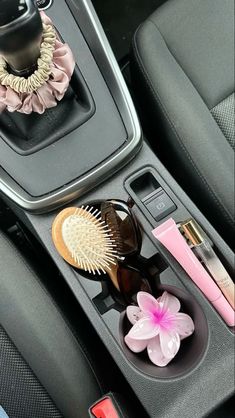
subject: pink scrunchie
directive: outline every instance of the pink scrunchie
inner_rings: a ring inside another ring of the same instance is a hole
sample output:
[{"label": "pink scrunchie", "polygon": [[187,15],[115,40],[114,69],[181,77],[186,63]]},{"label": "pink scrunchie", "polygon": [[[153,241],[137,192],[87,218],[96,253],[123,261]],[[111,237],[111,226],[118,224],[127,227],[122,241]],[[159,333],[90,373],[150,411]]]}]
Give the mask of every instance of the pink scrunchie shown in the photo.
[{"label": "pink scrunchie", "polygon": [[[35,112],[42,114],[46,109],[54,107],[57,105],[57,101],[60,101],[63,97],[68,88],[71,77],[75,67],[75,63],[72,52],[68,45],[61,42],[57,37],[55,45],[55,49],[53,55],[53,59],[50,78],[45,84],[36,91],[30,94],[24,93],[17,93],[9,87],[7,87],[0,85],[0,113],[6,109],[10,112],[16,111],[21,113],[28,114]],[[41,12],[42,21],[46,24],[52,24],[52,22],[48,16],[43,12]]]}]

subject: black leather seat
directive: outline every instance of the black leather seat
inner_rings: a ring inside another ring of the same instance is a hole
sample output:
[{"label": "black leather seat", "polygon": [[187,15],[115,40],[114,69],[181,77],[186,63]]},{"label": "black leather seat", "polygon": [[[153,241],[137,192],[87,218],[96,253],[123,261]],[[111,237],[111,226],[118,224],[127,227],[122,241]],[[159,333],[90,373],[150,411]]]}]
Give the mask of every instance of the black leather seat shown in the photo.
[{"label": "black leather seat", "polygon": [[134,37],[133,46],[132,77],[141,108],[145,127],[148,132],[151,143],[183,186],[225,238],[231,243],[233,235],[234,217],[234,72],[234,0],[169,0],[147,19],[138,29]]},{"label": "black leather seat", "polygon": [[[0,405],[11,418],[84,418],[88,416],[88,407],[102,396],[102,391],[93,366],[90,361],[81,335],[74,336],[68,324],[50,295],[45,289],[36,273],[30,268],[22,256],[4,235],[0,232]],[[78,315],[77,321],[83,321],[82,317]]]}]

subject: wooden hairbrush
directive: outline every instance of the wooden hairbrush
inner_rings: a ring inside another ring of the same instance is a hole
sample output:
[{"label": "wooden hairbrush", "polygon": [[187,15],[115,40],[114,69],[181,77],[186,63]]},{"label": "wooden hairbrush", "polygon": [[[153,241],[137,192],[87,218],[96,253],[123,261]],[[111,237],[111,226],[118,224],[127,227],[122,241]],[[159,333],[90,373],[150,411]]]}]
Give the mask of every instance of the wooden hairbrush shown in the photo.
[{"label": "wooden hairbrush", "polygon": [[108,226],[101,218],[100,210],[87,206],[82,208],[70,207],[63,210],[56,216],[52,226],[52,238],[55,246],[60,255],[71,265],[77,268],[88,272],[94,274],[108,273],[115,287],[120,291],[117,276],[118,264],[116,259],[117,255],[116,245],[112,232]]}]

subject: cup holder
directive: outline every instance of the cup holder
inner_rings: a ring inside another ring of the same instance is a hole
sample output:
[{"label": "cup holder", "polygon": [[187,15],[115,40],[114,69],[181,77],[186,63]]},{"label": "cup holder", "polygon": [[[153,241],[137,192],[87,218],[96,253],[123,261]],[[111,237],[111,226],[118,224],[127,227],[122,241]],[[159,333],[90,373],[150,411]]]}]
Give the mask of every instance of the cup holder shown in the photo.
[{"label": "cup holder", "polygon": [[195,299],[195,298],[185,291],[175,287],[166,285],[161,285],[158,287],[159,293],[158,297],[165,290],[179,298],[181,305],[181,311],[190,315],[194,322],[195,326],[195,331],[191,336],[183,340],[179,351],[174,359],[166,367],[159,367],[154,365],[149,359],[146,351],[136,354],[131,351],[125,344],[124,338],[132,326],[127,317],[125,312],[122,312],[120,319],[120,325],[119,329],[121,342],[123,350],[128,360],[138,369],[143,373],[158,379],[166,379],[179,377],[188,373],[200,362],[208,346],[208,326],[206,318],[200,306]]}]

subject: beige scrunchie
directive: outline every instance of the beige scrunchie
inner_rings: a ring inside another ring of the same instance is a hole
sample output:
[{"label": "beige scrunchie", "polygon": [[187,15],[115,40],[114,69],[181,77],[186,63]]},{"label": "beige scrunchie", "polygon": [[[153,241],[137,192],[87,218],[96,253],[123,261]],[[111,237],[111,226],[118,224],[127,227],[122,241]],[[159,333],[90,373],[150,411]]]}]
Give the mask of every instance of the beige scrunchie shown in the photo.
[{"label": "beige scrunchie", "polygon": [[47,82],[50,76],[51,72],[51,66],[53,58],[53,54],[55,47],[56,35],[54,27],[52,25],[43,23],[43,32],[42,41],[40,49],[40,56],[37,61],[37,68],[33,74],[27,78],[17,76],[8,73],[7,68],[7,64],[5,60],[0,56],[0,84],[4,86],[9,87],[13,90],[18,93],[31,93],[37,90]]}]

